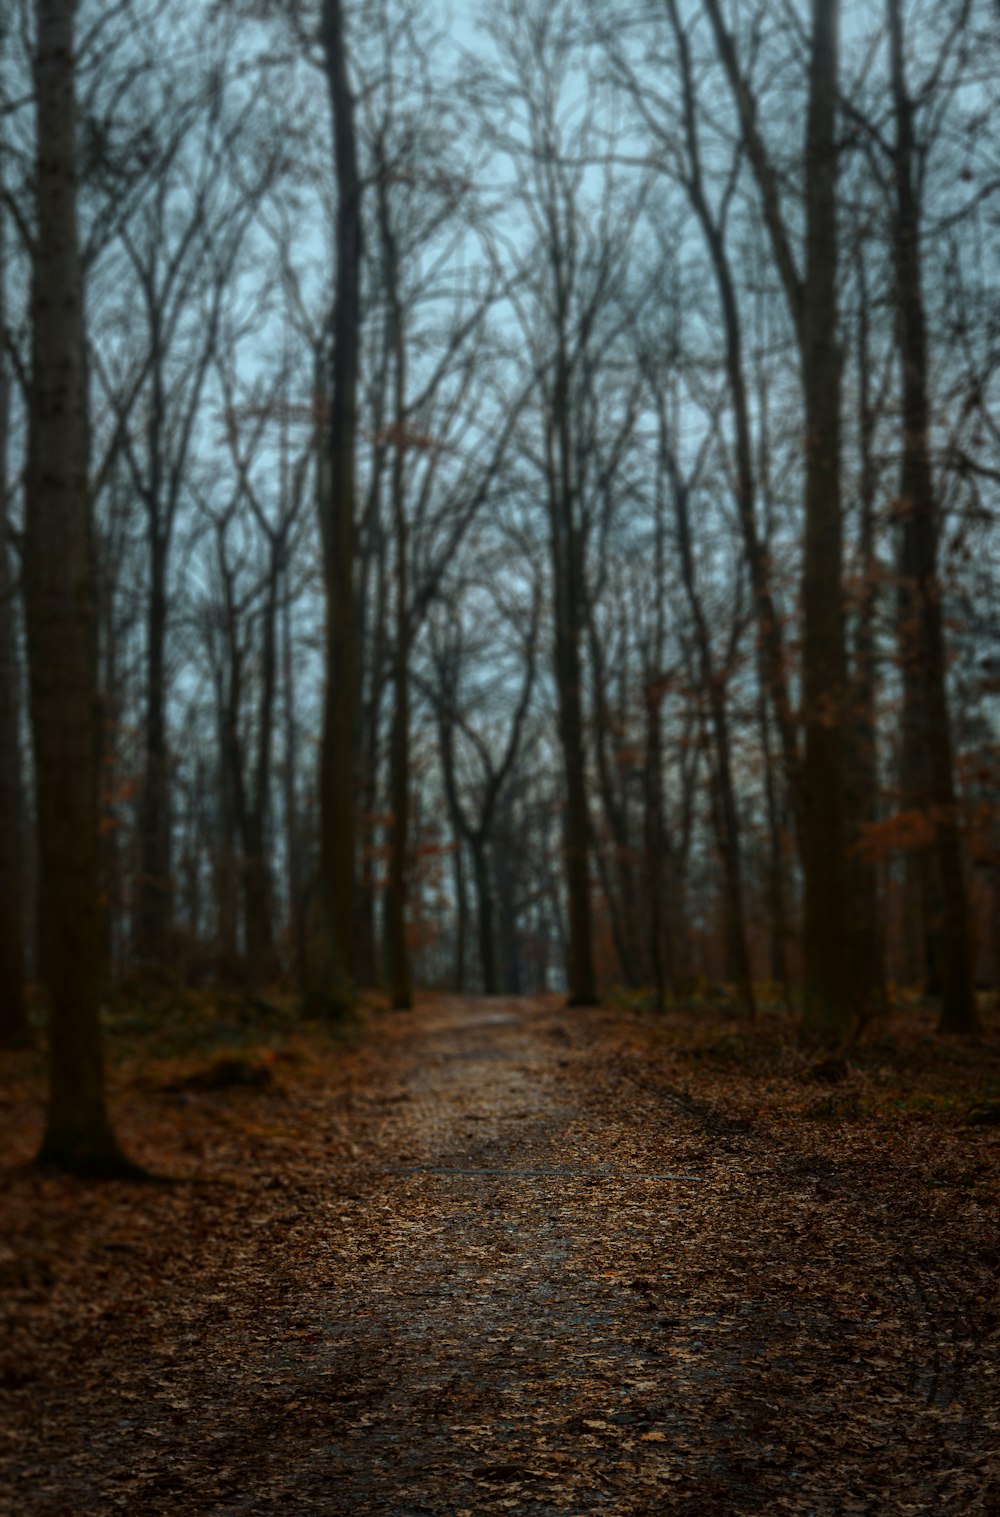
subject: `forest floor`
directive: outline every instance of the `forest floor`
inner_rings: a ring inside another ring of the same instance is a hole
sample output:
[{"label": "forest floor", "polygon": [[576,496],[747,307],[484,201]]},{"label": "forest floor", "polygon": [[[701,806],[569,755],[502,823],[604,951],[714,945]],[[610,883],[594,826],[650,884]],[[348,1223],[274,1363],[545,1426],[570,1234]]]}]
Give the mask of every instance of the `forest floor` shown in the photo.
[{"label": "forest floor", "polygon": [[430,999],[410,1013],[371,1012],[350,1040],[296,1023],[279,1009],[147,1020],[118,1013],[112,1031],[111,1083],[116,1121],[131,1152],[176,1184],[79,1183],[29,1167],[42,1125],[40,1054],[5,1055],[0,1069],[0,1511],[7,1517],[188,1517],[464,1514],[995,1514],[1000,1511],[1000,1249],[996,1205],[1000,1160],[998,1027],[974,1047],[938,1039],[917,1009],[839,1064],[810,1061],[776,1012],[753,1033],[704,1008],[699,1019],[611,1010],[571,1013],[553,1001]]}]

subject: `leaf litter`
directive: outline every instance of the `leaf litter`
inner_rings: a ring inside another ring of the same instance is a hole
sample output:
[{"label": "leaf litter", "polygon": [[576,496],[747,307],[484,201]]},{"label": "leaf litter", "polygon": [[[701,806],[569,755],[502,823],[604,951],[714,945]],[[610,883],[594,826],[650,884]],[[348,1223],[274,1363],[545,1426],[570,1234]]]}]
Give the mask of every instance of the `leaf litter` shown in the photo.
[{"label": "leaf litter", "polygon": [[469,1513],[990,1513],[1000,1510],[998,1140],[993,1126],[966,1120],[996,1098],[1000,1055],[995,1039],[968,1050],[936,1040],[914,1017],[821,1074],[777,1020],[750,1035],[721,1016],[649,1018],[624,1010],[568,1014],[553,1001],[425,999],[413,1014],[372,1013],[367,1037],[344,1046],[320,1028],[283,1027],[279,1042],[214,1053],[123,1046],[113,1064],[114,1109],[129,1150],[177,1182],[155,1187],[79,1183],[27,1167],[42,1124],[37,1055],[8,1056],[0,1070],[6,1115],[0,1207],[0,1511],[26,1517],[170,1514]]}]

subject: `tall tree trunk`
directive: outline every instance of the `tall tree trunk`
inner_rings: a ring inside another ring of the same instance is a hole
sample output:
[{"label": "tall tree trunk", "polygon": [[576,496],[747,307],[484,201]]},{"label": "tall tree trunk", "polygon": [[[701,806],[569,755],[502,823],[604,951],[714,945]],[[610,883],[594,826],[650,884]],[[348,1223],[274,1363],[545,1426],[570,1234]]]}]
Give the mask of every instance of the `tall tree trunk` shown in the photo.
[{"label": "tall tree trunk", "polygon": [[165,665],[167,618],[167,550],[157,513],[150,513],[150,596],[147,620],[147,705],[145,725],[146,754],[141,817],[141,873],[139,897],[139,957],[152,963],[164,963],[168,956],[172,901],[170,826],[165,704],[166,700]]},{"label": "tall tree trunk", "polygon": [[766,696],[766,678],[760,678],[760,696],[758,711],[764,767],[764,786],[768,825],[767,894],[771,934],[770,963],[770,978],[783,990],[787,1003],[789,978],[787,955],[789,935],[786,876],[781,819],[771,742],[771,735]]},{"label": "tall tree trunk", "polygon": [[800,278],[781,206],[780,184],[759,129],[756,106],[739,65],[732,36],[725,30],[719,0],[703,0],[735,98],[748,157],[760,190],[763,216],[798,343],[805,412],[805,513],[802,598],[803,614],[802,696],[805,736],[797,808],[805,887],[803,1027],[811,1036],[839,1039],[848,1033],[853,1015],[848,924],[848,842],[843,723],[845,718],[847,669],[843,607],[840,478],[841,359],[837,339],[837,116],[839,0],[811,0],[807,128],[805,148],[805,274]]},{"label": "tall tree trunk", "polygon": [[521,995],[525,991],[518,923],[516,837],[511,791],[507,788],[500,802],[500,835],[494,846],[500,953],[499,976],[502,990],[509,995]]},{"label": "tall tree trunk", "polygon": [[288,897],[288,929],[292,975],[293,979],[301,980],[303,971],[302,868],[297,776],[298,738],[295,710],[295,685],[290,580],[290,571],[286,562],[284,573],[282,619],[283,759],[283,799],[286,858],[286,885]]},{"label": "tall tree trunk", "polygon": [[842,579],[842,533],[840,483],[841,356],[837,338],[837,161],[836,120],[839,0],[813,0],[806,158],[806,269],[802,300],[801,341],[805,399],[806,469],[803,599],[803,695],[805,751],[802,775],[802,852],[805,878],[804,929],[804,1027],[814,1035],[836,1038],[846,1035],[852,1020],[847,893],[847,830],[843,725],[846,705],[846,666]]},{"label": "tall tree trunk", "polygon": [[389,206],[387,168],[382,163],[379,178],[379,220],[387,301],[390,314],[389,342],[392,350],[394,375],[393,456],[390,486],[396,561],[396,580],[392,726],[390,748],[391,833],[386,920],[387,951],[391,986],[391,1004],[394,1009],[408,1010],[412,1004],[412,984],[406,930],[409,852],[410,721],[409,703],[410,655],[409,546],[405,491],[406,356],[404,320],[398,281],[398,259]]},{"label": "tall tree trunk", "polygon": [[647,897],[647,924],[649,943],[649,958],[652,975],[656,1010],[664,1010],[666,1003],[667,973],[664,913],[664,861],[662,759],[662,737],[659,693],[656,679],[648,680],[645,695],[645,712],[646,718],[645,751],[644,870]]},{"label": "tall tree trunk", "polygon": [[49,1104],[40,1158],[76,1173],[117,1174],[133,1172],[118,1146],[106,1109],[99,1012],[105,971],[100,899],[99,791],[100,725],[95,587],[87,481],[82,285],[76,215],[75,6],[72,0],[35,0],[36,234],[31,287],[32,355],[24,569],[31,705],[35,752],[41,899],[41,971],[49,1002]]},{"label": "tall tree trunk", "polygon": [[217,705],[219,725],[219,821],[216,863],[217,931],[221,964],[227,977],[238,975],[240,957],[239,950],[240,886],[238,862],[240,824],[242,815],[240,757],[238,742],[238,713],[241,696],[241,654],[235,642],[230,641],[228,682],[221,670],[217,678]]},{"label": "tall tree trunk", "polygon": [[611,740],[611,720],[605,663],[595,618],[591,613],[588,617],[590,660],[594,691],[594,750],[597,763],[598,788],[606,821],[610,832],[610,863],[598,839],[593,839],[593,850],[608,912],[619,968],[626,984],[636,988],[640,982],[639,924],[628,827],[627,798],[617,794],[614,756],[609,751]]},{"label": "tall tree trunk", "polygon": [[452,812],[453,860],[453,880],[456,899],[456,933],[453,978],[454,988],[457,994],[464,994],[466,987],[466,941],[468,930],[468,895],[466,883],[463,853],[464,844],[461,829],[457,819]]},{"label": "tall tree trunk", "polygon": [[756,1006],[746,932],[740,828],[732,771],[731,744],[725,679],[715,665],[710,635],[697,587],[691,537],[689,490],[668,442],[665,408],[660,404],[661,447],[671,479],[683,582],[694,626],[700,688],[706,695],[715,749],[715,786],[717,799],[719,844],[722,856],[725,908],[727,973],[732,970],[744,1015],[751,1021],[756,1018]]},{"label": "tall tree trunk", "polygon": [[[102,876],[104,884],[106,953],[112,979],[122,972],[131,948],[135,923],[127,919],[124,863],[125,849],[120,802],[119,744],[123,703],[122,653],[118,609],[118,585],[120,566],[111,543],[113,529],[106,538],[105,559],[97,564],[100,633],[99,644],[103,651],[102,697],[103,727],[101,824],[102,830]],[[116,480],[112,485],[110,515],[117,518],[121,507]]]},{"label": "tall tree trunk", "polygon": [[848,809],[856,843],[849,859],[851,968],[854,1003],[861,1023],[866,1023],[885,1010],[884,931],[878,885],[878,864],[864,845],[864,828],[878,820],[876,617],[878,602],[878,566],[875,535],[876,481],[874,458],[875,409],[871,389],[868,297],[862,252],[859,256],[858,421],[861,457],[860,494],[859,590],[855,611],[856,621],[855,652],[848,723]]},{"label": "tall tree trunk", "polygon": [[479,946],[483,994],[492,996],[498,993],[499,987],[497,972],[492,882],[490,876],[488,855],[484,837],[479,833],[470,837],[470,848],[472,853],[478,924]]},{"label": "tall tree trunk", "polygon": [[325,487],[318,490],[326,604],[326,676],[320,778],[320,862],[315,935],[306,971],[305,1000],[314,1013],[338,1015],[353,1005],[352,952],[356,816],[353,763],[357,685],[354,573],[355,543],[355,462],[360,334],[360,288],[362,241],[361,197],[354,115],[340,0],[322,0],[322,38],[333,125],[337,188],[336,291],[332,320],[332,377],[329,430],[329,469]]},{"label": "tall tree trunk", "polygon": [[357,975],[362,986],[373,987],[380,982],[378,939],[376,927],[376,814],[378,809],[380,753],[380,731],[382,681],[379,677],[378,686],[373,692],[367,715],[367,728],[363,750],[365,760],[361,780],[361,800],[364,829],[357,908],[358,930],[357,959]]},{"label": "tall tree trunk", "polygon": [[[407,615],[404,607],[397,616],[396,659],[393,680],[394,702],[390,747],[391,826],[388,888],[386,906],[386,936],[391,988],[391,1004],[394,1009],[409,1009],[413,1002],[406,928],[409,840],[409,668]],[[405,593],[406,570],[399,564],[397,592],[401,600]],[[405,556],[405,535],[399,546]]]},{"label": "tall tree trunk", "polygon": [[887,0],[896,139],[895,156],[894,254],[903,398],[903,452],[901,468],[902,570],[907,592],[912,598],[913,640],[912,659],[916,667],[926,744],[927,802],[934,829],[934,872],[941,902],[942,1001],[940,1031],[970,1035],[980,1030],[973,985],[968,898],[954,778],[951,727],[946,688],[947,664],[937,563],[940,524],[929,449],[929,415],[926,324],[923,297],[914,113],[906,82],[901,0]]},{"label": "tall tree trunk", "polygon": [[453,707],[454,689],[449,687],[447,701],[438,708],[438,728],[439,750],[445,794],[454,839],[454,882],[456,897],[456,943],[454,976],[456,993],[463,993],[466,986],[466,940],[468,929],[469,907],[464,864],[464,845],[470,830],[458,793],[453,736],[454,711]]},{"label": "tall tree trunk", "polygon": [[278,596],[283,576],[284,538],[278,534],[270,543],[271,558],[266,602],[263,611],[261,677],[257,722],[257,745],[250,804],[245,818],[243,841],[244,865],[244,902],[247,964],[252,983],[268,984],[276,977],[278,969],[274,932],[272,875],[268,847],[275,702],[277,682],[277,630]]},{"label": "tall tree trunk", "polygon": [[727,248],[723,222],[711,211],[704,183],[696,95],[687,36],[675,0],[667,0],[681,65],[684,119],[690,169],[686,182],[689,199],[701,227],[713,269],[724,327],[726,371],[733,422],[736,470],[735,498],[753,594],[760,647],[760,664],[776,720],[787,787],[790,796],[798,835],[801,808],[799,740],[788,685],[787,663],[783,637],[772,588],[769,554],[757,526],[757,482],[753,462],[751,421],[744,364],[743,335],[737,292]]},{"label": "tall tree trunk", "polygon": [[565,350],[565,332],[561,330],[548,443],[549,460],[550,524],[555,606],[555,662],[559,736],[565,771],[564,845],[568,908],[568,1004],[591,1005],[598,1001],[593,955],[589,857],[590,830],[585,767],[580,639],[582,627],[583,562],[571,472],[570,407],[568,363]]},{"label": "tall tree trunk", "polygon": [[376,847],[381,739],[382,706],[386,685],[388,582],[385,537],[380,524],[376,528],[376,588],[374,626],[368,634],[371,647],[371,668],[359,742],[361,801],[363,828],[357,913],[358,925],[357,972],[361,984],[371,987],[379,983],[380,974],[376,917]]},{"label": "tall tree trunk", "polygon": [[564,822],[564,840],[568,903],[568,1000],[571,1005],[592,1005],[598,1000],[593,960],[589,857],[589,826],[584,755],[579,647],[573,627],[563,624],[557,638],[557,681],[559,689],[559,728],[566,775],[566,796]]},{"label": "tall tree trunk", "polygon": [[[25,1047],[31,1040],[25,995],[24,919],[21,823],[21,774],[18,724],[19,700],[14,609],[15,583],[8,545],[8,448],[10,405],[9,371],[6,350],[0,348],[0,1048]],[[4,211],[0,204],[0,334],[5,330]]]}]

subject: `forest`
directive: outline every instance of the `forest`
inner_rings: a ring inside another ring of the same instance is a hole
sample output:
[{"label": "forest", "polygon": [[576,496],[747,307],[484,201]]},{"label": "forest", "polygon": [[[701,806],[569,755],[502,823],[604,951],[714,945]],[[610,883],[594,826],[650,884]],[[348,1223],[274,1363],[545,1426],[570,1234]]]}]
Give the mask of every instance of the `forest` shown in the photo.
[{"label": "forest", "polygon": [[[499,1175],[428,1136],[453,1098],[483,1135],[512,1119],[488,1071],[511,1069],[510,1100],[555,1111],[562,1075],[542,1095],[511,1094],[543,1050],[582,1101],[666,1103],[606,1153],[652,1141],[665,1122],[740,1146],[745,1123],[817,1127],[809,1182],[823,1190],[826,1164],[914,1196],[935,1168],[974,1191],[1000,1114],[1000,29],[994,0],[5,0],[0,18],[0,1093],[24,1250],[0,1241],[0,1286],[44,1294],[70,1257],[74,1208],[109,1184],[135,1229],[197,1226],[175,1191],[127,1184],[188,1169],[252,1174],[270,1132],[279,1172],[394,1174],[410,1148],[438,1175]],[[160,1507],[155,1485],[103,1507],[72,1476],[17,1510],[233,1512],[225,1486]],[[990,1511],[1000,1472],[913,1507],[847,1505],[861,1485],[787,1510]],[[911,1301],[955,1325],[936,1362],[958,1365],[973,1310],[913,1270]],[[982,1305],[996,1244],[984,1242],[985,1212],[956,1223],[957,1273]],[[690,1180],[700,1149],[650,1150],[635,1172],[649,1182]],[[713,1513],[784,1509],[752,1504],[749,1475],[721,1475]],[[274,1510],[403,1512],[386,1493]],[[656,1484],[630,1487],[615,1512],[673,1510]],[[960,1391],[912,1372],[942,1418]],[[217,1217],[219,1248],[244,1235],[240,1203]],[[523,1512],[590,1511],[589,1495],[537,1507],[514,1491]],[[469,1060],[467,1087],[441,1086],[448,1058]],[[484,1496],[412,1511],[493,1510]]]},{"label": "forest", "polygon": [[621,986],[659,1006],[711,983],[752,1022],[761,994],[786,1000],[813,1034],[837,1041],[880,1016],[897,985],[938,1001],[942,1030],[975,1033],[978,991],[998,983],[998,314],[995,260],[1000,132],[992,100],[999,46],[991,8],[972,3],[817,6],[812,29],[792,5],[644,4],[598,11],[515,0],[456,17],[414,0],[382,0],[345,19],[335,5],[62,2],[14,8],[3,38],[3,590],[0,641],[1,1036],[12,1045],[29,1030],[25,984],[44,982],[78,1100],[99,1101],[95,1026],[107,985],[168,975],[187,985],[291,986],[314,1012],[337,1016],[370,987],[407,1007],[414,986],[491,994],[560,991],[582,1006]]}]

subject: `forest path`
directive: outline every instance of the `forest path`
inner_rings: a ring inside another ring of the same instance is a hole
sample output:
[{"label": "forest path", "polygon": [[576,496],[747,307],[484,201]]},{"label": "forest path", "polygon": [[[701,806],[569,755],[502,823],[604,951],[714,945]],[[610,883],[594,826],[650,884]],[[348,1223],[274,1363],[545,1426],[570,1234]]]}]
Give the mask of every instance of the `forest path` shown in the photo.
[{"label": "forest path", "polygon": [[[310,1105],[309,1092],[188,1097],[189,1127],[211,1166],[244,1164],[233,1191],[192,1189],[133,1200],[127,1192],[33,1190],[38,1207],[75,1205],[82,1289],[117,1293],[108,1304],[64,1296],[64,1365],[15,1387],[7,1433],[0,1422],[0,1511],[23,1517],[262,1517],[266,1516],[477,1517],[481,1514],[808,1514],[989,1512],[1000,1488],[989,1456],[997,1437],[971,1405],[973,1385],[991,1372],[988,1344],[977,1355],[946,1273],[934,1265],[940,1238],[903,1191],[880,1193],[874,1171],[823,1157],[650,1077],[644,1049],[610,1016],[571,1013],[553,1002],[433,998],[408,1013],[376,1013],[370,1040]],[[274,1157],[284,1129],[315,1144],[281,1172]],[[229,1139],[237,1120],[264,1134],[262,1149]],[[222,1134],[211,1154],[197,1131]],[[121,1206],[140,1207],[123,1234]]]},{"label": "forest path", "polygon": [[[664,1171],[665,1147],[645,1148],[627,1110],[596,1112],[569,1073],[573,1063],[566,1013],[541,1015],[525,1003],[456,1001],[416,1016],[403,1029],[399,1087],[387,1093],[380,1147],[394,1156],[376,1201],[378,1224],[359,1255],[347,1237],[330,1273],[344,1282],[316,1313],[316,1328],[334,1331],[334,1354],[361,1366],[361,1381],[343,1387],[348,1404],[338,1441],[327,1450],[345,1508],[397,1517],[504,1509],[534,1513],[662,1510],[671,1489],[696,1471],[683,1449],[683,1430],[692,1406],[683,1375],[670,1358],[680,1350],[671,1235],[703,1176]],[[697,1313],[680,1333],[698,1380],[714,1376]]]}]

